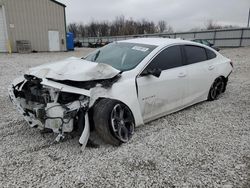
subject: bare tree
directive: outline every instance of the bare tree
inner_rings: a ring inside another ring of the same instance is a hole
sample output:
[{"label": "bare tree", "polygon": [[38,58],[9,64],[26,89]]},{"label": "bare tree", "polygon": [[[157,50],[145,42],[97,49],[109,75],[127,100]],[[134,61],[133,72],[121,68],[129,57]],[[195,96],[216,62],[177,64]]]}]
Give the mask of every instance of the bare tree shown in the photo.
[{"label": "bare tree", "polygon": [[75,38],[77,36],[78,32],[78,25],[76,23],[72,23],[68,25],[68,31],[74,34]]},{"label": "bare tree", "polygon": [[196,32],[204,30],[205,29],[203,29],[200,27],[195,27],[193,28],[192,28],[188,31],[192,32]]},{"label": "bare tree", "polygon": [[239,28],[239,26],[235,25],[221,25],[217,23],[211,19],[209,21],[208,19],[205,23],[205,28],[206,30],[219,29],[226,29]]},{"label": "bare tree", "polygon": [[209,30],[216,29],[221,29],[222,27],[222,26],[217,24],[214,20],[210,19],[211,20],[207,20],[205,23],[205,29]]},{"label": "bare tree", "polygon": [[108,36],[109,34],[109,23],[107,22],[103,22],[99,23],[99,35],[102,36]]},{"label": "bare tree", "polygon": [[137,23],[134,21],[133,20],[131,17],[130,20],[126,20],[125,25],[124,33],[125,35],[129,35],[138,34],[137,27]]},{"label": "bare tree", "polygon": [[172,27],[173,26],[171,26],[167,24],[166,29],[163,31],[166,33],[173,33],[174,31]]},{"label": "bare tree", "polygon": [[88,24],[85,25],[81,23],[81,24],[72,23],[68,25],[68,29],[71,33],[72,31],[77,38],[78,36],[85,37],[92,37],[107,36],[128,35],[144,34],[153,33],[159,32],[159,30],[162,32],[173,32],[173,30],[171,26],[167,25],[167,22],[163,21],[164,20],[160,21],[159,22],[156,26],[154,22],[143,19],[140,21],[135,21],[131,18],[129,19],[125,19],[123,15],[116,17],[114,21],[110,22],[106,21],[97,22],[93,20]]},{"label": "bare tree", "polygon": [[92,21],[89,26],[88,28],[90,37],[95,37],[99,36],[99,26],[96,22]]},{"label": "bare tree", "polygon": [[116,35],[123,35],[124,31],[125,23],[125,17],[123,15],[116,17],[116,18],[112,25],[114,25],[116,31]]},{"label": "bare tree", "polygon": [[166,26],[167,26],[166,22],[164,20],[160,20],[158,23],[158,32],[162,33],[163,32],[166,30]]},{"label": "bare tree", "polygon": [[77,30],[79,35],[81,36],[85,36],[86,34],[86,29],[85,25],[81,24],[80,25],[79,23],[78,28]]}]

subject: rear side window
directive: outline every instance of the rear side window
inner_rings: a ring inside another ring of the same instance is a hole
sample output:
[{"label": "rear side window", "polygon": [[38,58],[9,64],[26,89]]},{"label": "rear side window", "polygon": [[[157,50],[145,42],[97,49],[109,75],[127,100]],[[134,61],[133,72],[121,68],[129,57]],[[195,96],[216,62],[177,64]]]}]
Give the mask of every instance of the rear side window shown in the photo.
[{"label": "rear side window", "polygon": [[197,46],[185,45],[187,46],[184,46],[186,54],[187,61],[186,62],[187,64],[191,64],[199,62],[206,61],[207,59],[206,50],[204,48]]},{"label": "rear side window", "polygon": [[161,70],[165,70],[173,68],[182,66],[182,57],[181,50],[180,46],[173,46],[164,50],[157,55],[151,62],[147,68],[148,69],[160,68]]},{"label": "rear side window", "polygon": [[212,51],[208,49],[206,49],[207,57],[209,59],[211,59],[216,58],[216,54]]}]

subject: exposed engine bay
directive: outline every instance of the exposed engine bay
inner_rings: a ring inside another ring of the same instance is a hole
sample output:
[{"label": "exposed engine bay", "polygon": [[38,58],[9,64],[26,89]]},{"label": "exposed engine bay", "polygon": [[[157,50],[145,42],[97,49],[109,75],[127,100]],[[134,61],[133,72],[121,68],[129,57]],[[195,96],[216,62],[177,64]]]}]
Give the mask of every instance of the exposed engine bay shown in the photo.
[{"label": "exposed engine bay", "polygon": [[48,87],[41,84],[42,80],[34,76],[29,75],[25,75],[25,80],[16,85],[9,91],[11,99],[17,107],[31,127],[36,127],[42,130],[46,128],[52,130],[56,133],[60,133],[57,139],[58,141],[64,137],[64,133],[68,132],[72,132],[75,126],[85,126],[83,125],[76,125],[76,123],[83,123],[78,121],[77,122],[77,114],[87,112],[89,103],[89,97],[83,95],[71,93],[63,92],[54,88]]}]

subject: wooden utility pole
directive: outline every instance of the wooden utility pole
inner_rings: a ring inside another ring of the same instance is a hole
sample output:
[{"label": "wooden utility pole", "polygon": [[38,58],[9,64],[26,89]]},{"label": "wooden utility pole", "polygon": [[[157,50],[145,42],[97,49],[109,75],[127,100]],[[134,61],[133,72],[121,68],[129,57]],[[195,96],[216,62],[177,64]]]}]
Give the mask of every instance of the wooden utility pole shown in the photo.
[{"label": "wooden utility pole", "polygon": [[249,27],[250,17],[250,9],[249,7],[249,11],[248,20],[247,27]]}]

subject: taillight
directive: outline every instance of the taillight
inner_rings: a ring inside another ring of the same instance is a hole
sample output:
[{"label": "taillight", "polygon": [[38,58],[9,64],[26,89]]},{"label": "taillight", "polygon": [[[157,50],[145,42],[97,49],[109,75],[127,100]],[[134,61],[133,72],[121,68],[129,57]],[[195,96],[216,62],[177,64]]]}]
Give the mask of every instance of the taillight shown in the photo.
[{"label": "taillight", "polygon": [[230,60],[230,66],[231,64],[232,68],[234,67],[233,64],[232,60],[231,62]]}]

